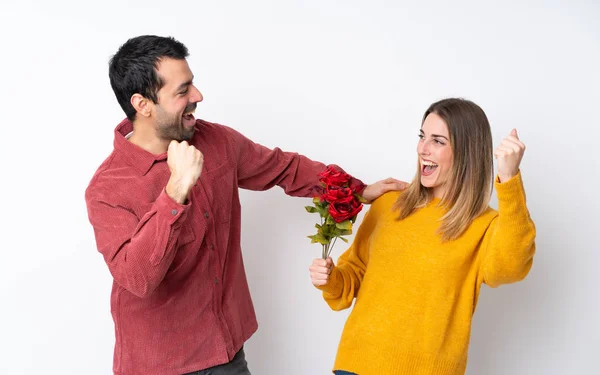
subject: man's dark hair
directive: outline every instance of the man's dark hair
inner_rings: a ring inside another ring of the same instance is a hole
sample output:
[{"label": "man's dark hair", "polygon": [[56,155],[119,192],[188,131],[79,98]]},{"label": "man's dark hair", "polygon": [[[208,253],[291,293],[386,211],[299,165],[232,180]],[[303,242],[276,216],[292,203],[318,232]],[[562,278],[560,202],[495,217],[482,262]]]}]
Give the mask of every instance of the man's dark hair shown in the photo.
[{"label": "man's dark hair", "polygon": [[118,102],[130,121],[135,119],[136,111],[130,102],[132,95],[138,93],[156,103],[158,102],[157,93],[164,84],[157,72],[158,65],[163,58],[184,59],[188,56],[188,50],[185,45],[171,37],[163,37],[151,35],[144,35],[130,39],[124,43],[109,61],[109,73],[110,83]]}]

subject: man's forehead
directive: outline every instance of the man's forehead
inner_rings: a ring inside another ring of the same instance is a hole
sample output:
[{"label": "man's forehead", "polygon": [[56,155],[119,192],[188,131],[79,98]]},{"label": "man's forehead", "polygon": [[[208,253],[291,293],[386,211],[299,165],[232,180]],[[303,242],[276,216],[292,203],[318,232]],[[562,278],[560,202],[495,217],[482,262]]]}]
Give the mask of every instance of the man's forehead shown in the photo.
[{"label": "man's forehead", "polygon": [[191,81],[193,77],[193,75],[186,60],[184,59],[180,59],[165,58],[160,60],[157,67],[157,71],[159,75],[165,84],[166,85],[178,85],[184,82]]}]

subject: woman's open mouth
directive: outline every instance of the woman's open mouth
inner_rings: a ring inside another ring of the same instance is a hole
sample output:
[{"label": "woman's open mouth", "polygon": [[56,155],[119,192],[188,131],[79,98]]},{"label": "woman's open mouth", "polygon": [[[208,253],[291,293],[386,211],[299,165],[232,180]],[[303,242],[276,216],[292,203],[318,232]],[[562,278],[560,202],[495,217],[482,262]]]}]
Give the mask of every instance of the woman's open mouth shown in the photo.
[{"label": "woman's open mouth", "polygon": [[434,173],[438,165],[430,161],[426,160],[421,160],[421,170],[422,176],[429,176]]}]

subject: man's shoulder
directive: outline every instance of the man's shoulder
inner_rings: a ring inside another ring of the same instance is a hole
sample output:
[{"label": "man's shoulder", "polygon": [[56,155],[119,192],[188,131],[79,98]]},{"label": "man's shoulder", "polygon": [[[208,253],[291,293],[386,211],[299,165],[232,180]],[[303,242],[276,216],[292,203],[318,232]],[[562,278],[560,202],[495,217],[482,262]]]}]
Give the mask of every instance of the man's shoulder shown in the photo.
[{"label": "man's shoulder", "polygon": [[209,138],[213,141],[219,139],[228,140],[229,142],[233,142],[237,141],[241,138],[244,137],[242,133],[229,126],[214,122],[210,122],[202,119],[196,119],[196,133],[202,137]]},{"label": "man's shoulder", "polygon": [[214,157],[224,159],[219,161],[219,165],[226,160],[237,160],[248,144],[248,139],[238,131],[228,126],[217,123],[209,122],[205,120],[197,119],[196,124],[196,134],[192,143],[206,155],[210,154]]},{"label": "man's shoulder", "polygon": [[119,186],[123,184],[123,179],[135,176],[135,169],[124,161],[116,150],[113,150],[105,160],[99,165],[87,186],[85,193],[86,201],[93,199],[97,199],[101,197],[106,197],[111,195],[118,194]]},{"label": "man's shoulder", "polygon": [[197,132],[200,132],[200,134],[208,132],[223,133],[227,133],[233,129],[225,125],[218,123],[208,121],[201,119],[197,119],[195,127]]}]

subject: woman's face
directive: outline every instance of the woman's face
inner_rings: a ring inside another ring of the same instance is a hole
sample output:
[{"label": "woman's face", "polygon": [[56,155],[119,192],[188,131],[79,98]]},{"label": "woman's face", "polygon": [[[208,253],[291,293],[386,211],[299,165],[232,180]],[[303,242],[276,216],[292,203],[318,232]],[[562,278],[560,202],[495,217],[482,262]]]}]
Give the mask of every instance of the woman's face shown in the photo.
[{"label": "woman's face", "polygon": [[444,120],[438,115],[434,113],[430,113],[426,118],[421,127],[417,149],[420,163],[420,179],[422,185],[433,190],[434,197],[441,198],[445,192],[449,178],[453,162],[453,155],[448,128]]}]

